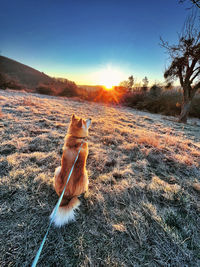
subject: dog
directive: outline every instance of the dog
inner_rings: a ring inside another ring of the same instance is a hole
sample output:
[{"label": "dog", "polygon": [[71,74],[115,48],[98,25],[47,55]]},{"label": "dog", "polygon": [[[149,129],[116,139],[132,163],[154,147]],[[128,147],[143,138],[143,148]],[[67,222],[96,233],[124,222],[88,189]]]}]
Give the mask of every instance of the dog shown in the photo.
[{"label": "dog", "polygon": [[[54,188],[58,196],[60,196],[66,183],[68,176],[73,165],[81,144],[84,140],[81,150],[68,183],[62,199],[61,203],[53,221],[55,226],[60,227],[70,222],[71,221],[75,221],[75,215],[74,211],[79,207],[80,203],[78,196],[85,192],[84,198],[88,196],[88,177],[86,167],[86,162],[88,154],[88,144],[86,140],[88,136],[88,130],[91,123],[91,119],[83,120],[85,119],[80,118],[73,114],[71,120],[65,140],[63,148],[63,152],[61,161],[61,165],[55,170],[54,181]],[[50,217],[52,219],[53,212]]]}]

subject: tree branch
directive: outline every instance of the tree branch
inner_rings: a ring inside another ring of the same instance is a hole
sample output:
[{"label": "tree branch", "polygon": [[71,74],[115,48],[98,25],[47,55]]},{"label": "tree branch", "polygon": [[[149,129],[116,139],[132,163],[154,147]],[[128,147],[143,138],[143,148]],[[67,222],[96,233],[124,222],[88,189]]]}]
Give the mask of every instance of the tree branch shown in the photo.
[{"label": "tree branch", "polygon": [[194,72],[199,69],[200,69],[200,66],[195,69],[194,69],[193,73]]},{"label": "tree branch", "polygon": [[197,76],[200,75],[200,69],[192,78],[190,81],[191,85],[192,83]]},{"label": "tree branch", "polygon": [[200,87],[200,82],[198,82],[193,88],[194,92],[196,92]]},{"label": "tree branch", "polygon": [[[200,8],[200,0],[190,0],[190,2],[191,2],[199,8]],[[179,4],[180,2],[181,4],[185,2],[185,0],[179,0]]]},{"label": "tree branch", "polygon": [[200,1],[198,0],[191,0],[199,9],[200,7]]},{"label": "tree branch", "polygon": [[[186,80],[188,83],[191,77],[194,72],[194,70],[193,70],[198,60],[195,58],[193,58],[191,65],[192,66],[187,66],[186,76]],[[193,82],[193,79],[192,80]]]}]

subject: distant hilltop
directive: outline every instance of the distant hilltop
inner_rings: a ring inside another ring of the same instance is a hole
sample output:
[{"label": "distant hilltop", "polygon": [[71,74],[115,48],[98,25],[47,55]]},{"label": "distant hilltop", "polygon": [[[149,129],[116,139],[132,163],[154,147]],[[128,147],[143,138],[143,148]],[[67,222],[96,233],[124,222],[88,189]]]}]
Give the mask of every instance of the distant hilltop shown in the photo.
[{"label": "distant hilltop", "polygon": [[28,92],[32,92],[49,95],[66,96],[70,97],[77,95],[77,87],[74,82],[67,79],[61,78],[57,78],[51,77],[42,72],[39,71],[33,68],[3,56],[0,56],[0,89],[9,89],[20,90],[24,89]]},{"label": "distant hilltop", "polygon": [[51,83],[53,78],[50,77],[42,72],[16,61],[12,59],[2,56],[0,56],[0,73],[12,80],[15,80],[25,87],[31,89],[37,87],[40,83],[44,84]]}]

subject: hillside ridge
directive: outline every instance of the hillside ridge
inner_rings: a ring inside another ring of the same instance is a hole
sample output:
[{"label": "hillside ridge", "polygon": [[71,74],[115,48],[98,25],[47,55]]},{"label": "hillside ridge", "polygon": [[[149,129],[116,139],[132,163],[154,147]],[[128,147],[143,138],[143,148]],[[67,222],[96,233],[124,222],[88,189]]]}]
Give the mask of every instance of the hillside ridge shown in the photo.
[{"label": "hillside ridge", "polygon": [[51,83],[53,80],[53,78],[49,76],[44,73],[37,70],[29,66],[17,61],[4,56],[0,56],[0,73],[6,75],[9,79],[13,79],[17,81],[21,84],[30,89],[35,87],[39,85],[41,83]]}]

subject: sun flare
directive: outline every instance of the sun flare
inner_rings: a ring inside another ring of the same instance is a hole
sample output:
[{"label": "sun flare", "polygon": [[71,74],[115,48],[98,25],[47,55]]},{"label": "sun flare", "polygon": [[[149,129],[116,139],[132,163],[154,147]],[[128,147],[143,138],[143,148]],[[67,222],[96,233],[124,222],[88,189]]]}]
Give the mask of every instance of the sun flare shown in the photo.
[{"label": "sun flare", "polygon": [[95,78],[97,82],[97,84],[102,85],[103,85],[106,90],[111,90],[113,87],[118,85],[123,78],[121,78],[125,75],[118,69],[114,68],[110,66],[106,67],[107,68],[102,69],[96,73],[95,74]]}]

